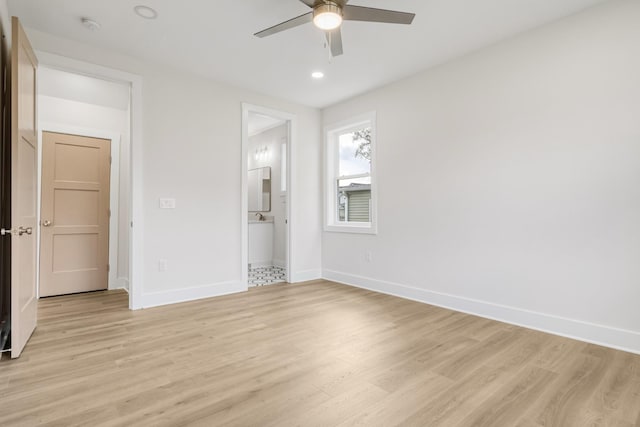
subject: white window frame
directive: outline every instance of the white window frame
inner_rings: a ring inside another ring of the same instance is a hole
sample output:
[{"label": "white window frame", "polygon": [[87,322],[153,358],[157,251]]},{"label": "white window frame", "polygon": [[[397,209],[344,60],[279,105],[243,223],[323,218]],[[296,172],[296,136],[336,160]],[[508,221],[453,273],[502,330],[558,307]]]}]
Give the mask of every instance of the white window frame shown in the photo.
[{"label": "white window frame", "polygon": [[[325,183],[325,215],[324,230],[328,232],[361,233],[366,234],[377,234],[377,187],[376,164],[376,142],[377,138],[376,125],[376,112],[370,112],[336,123],[326,125],[324,129],[325,143],[325,157],[324,161]],[[342,177],[338,176],[339,170],[339,163],[338,136],[347,132],[357,130],[364,127],[371,127],[371,168],[370,172],[371,184],[370,222],[342,222],[338,220],[337,189],[337,183],[339,179],[346,179],[359,177],[363,175],[355,175]]]}]

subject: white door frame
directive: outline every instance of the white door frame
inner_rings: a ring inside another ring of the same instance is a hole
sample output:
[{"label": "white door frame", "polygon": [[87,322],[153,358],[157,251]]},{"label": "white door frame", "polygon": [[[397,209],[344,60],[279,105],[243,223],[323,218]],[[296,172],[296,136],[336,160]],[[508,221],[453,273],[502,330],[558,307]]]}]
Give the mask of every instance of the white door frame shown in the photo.
[{"label": "white door frame", "polygon": [[130,112],[130,145],[131,149],[130,158],[130,205],[131,231],[129,237],[129,308],[133,310],[142,309],[142,298],[144,286],[143,264],[144,256],[143,225],[143,209],[144,205],[143,192],[143,140],[142,117],[142,78],[137,75],[45,52],[36,51],[40,65],[50,68],[130,85],[131,89]]},{"label": "white door frame", "polygon": [[294,184],[292,179],[295,171],[295,144],[297,137],[297,120],[294,114],[242,102],[242,132],[241,169],[241,248],[242,274],[242,284],[246,291],[248,287],[248,154],[249,138],[248,129],[250,112],[265,115],[283,120],[288,123],[286,170],[287,174],[286,181],[287,186],[286,199],[286,215],[287,219],[286,234],[286,276],[288,282],[293,282],[292,277],[294,254],[293,240],[295,223],[292,219],[293,205],[295,201],[292,195],[294,191]]}]

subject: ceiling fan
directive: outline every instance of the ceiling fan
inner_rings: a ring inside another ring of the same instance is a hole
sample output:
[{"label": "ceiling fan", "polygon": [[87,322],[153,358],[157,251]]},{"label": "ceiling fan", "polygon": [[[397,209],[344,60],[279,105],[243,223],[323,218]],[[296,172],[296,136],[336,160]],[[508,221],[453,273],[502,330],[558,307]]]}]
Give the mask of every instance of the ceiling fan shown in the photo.
[{"label": "ceiling fan", "polygon": [[349,0],[299,0],[313,10],[312,11],[253,34],[261,38],[311,22],[319,28],[325,31],[331,51],[333,57],[343,54],[342,39],[340,27],[344,20],[402,24],[411,24],[416,14],[389,10],[347,5]]}]

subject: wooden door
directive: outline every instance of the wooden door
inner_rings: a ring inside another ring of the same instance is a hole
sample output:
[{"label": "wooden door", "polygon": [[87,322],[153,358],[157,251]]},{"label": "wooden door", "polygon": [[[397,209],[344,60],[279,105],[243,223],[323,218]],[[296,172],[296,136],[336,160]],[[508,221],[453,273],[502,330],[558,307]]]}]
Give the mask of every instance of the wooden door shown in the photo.
[{"label": "wooden door", "polygon": [[108,289],[110,158],[110,140],[48,132],[43,132],[41,232],[40,297]]},{"label": "wooden door", "polygon": [[36,86],[37,60],[27,37],[18,19],[13,16],[12,23],[11,83],[11,169],[12,180],[11,189],[11,337],[12,346],[11,357],[15,358],[19,356],[36,326],[37,311],[36,258],[36,235],[37,167]]}]

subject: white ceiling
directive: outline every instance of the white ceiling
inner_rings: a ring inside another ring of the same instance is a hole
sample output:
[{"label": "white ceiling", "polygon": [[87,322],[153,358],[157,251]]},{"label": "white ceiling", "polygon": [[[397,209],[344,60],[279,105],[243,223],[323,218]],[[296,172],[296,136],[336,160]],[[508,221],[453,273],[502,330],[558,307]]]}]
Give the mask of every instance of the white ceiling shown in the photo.
[{"label": "white ceiling", "polygon": [[284,120],[252,112],[250,112],[248,119],[248,135],[253,136],[265,131],[273,128],[285,123]]},{"label": "white ceiling", "polygon": [[[346,22],[343,27],[344,55],[330,60],[321,31],[309,24],[262,39],[254,37],[253,33],[308,11],[307,7],[298,0],[191,0],[187,1],[161,0],[8,0],[10,13],[21,18],[24,25],[45,32],[183,69],[221,81],[314,107],[323,107],[460,56],[514,35],[571,14],[607,0],[353,0],[349,4],[413,12],[418,15],[411,26],[353,22]],[[145,4],[158,10],[158,20],[144,20],[133,13],[135,4]],[[80,24],[81,17],[89,17],[100,22],[102,29],[93,33]],[[310,79],[310,73],[315,70],[323,70],[326,76],[321,82]]]}]

